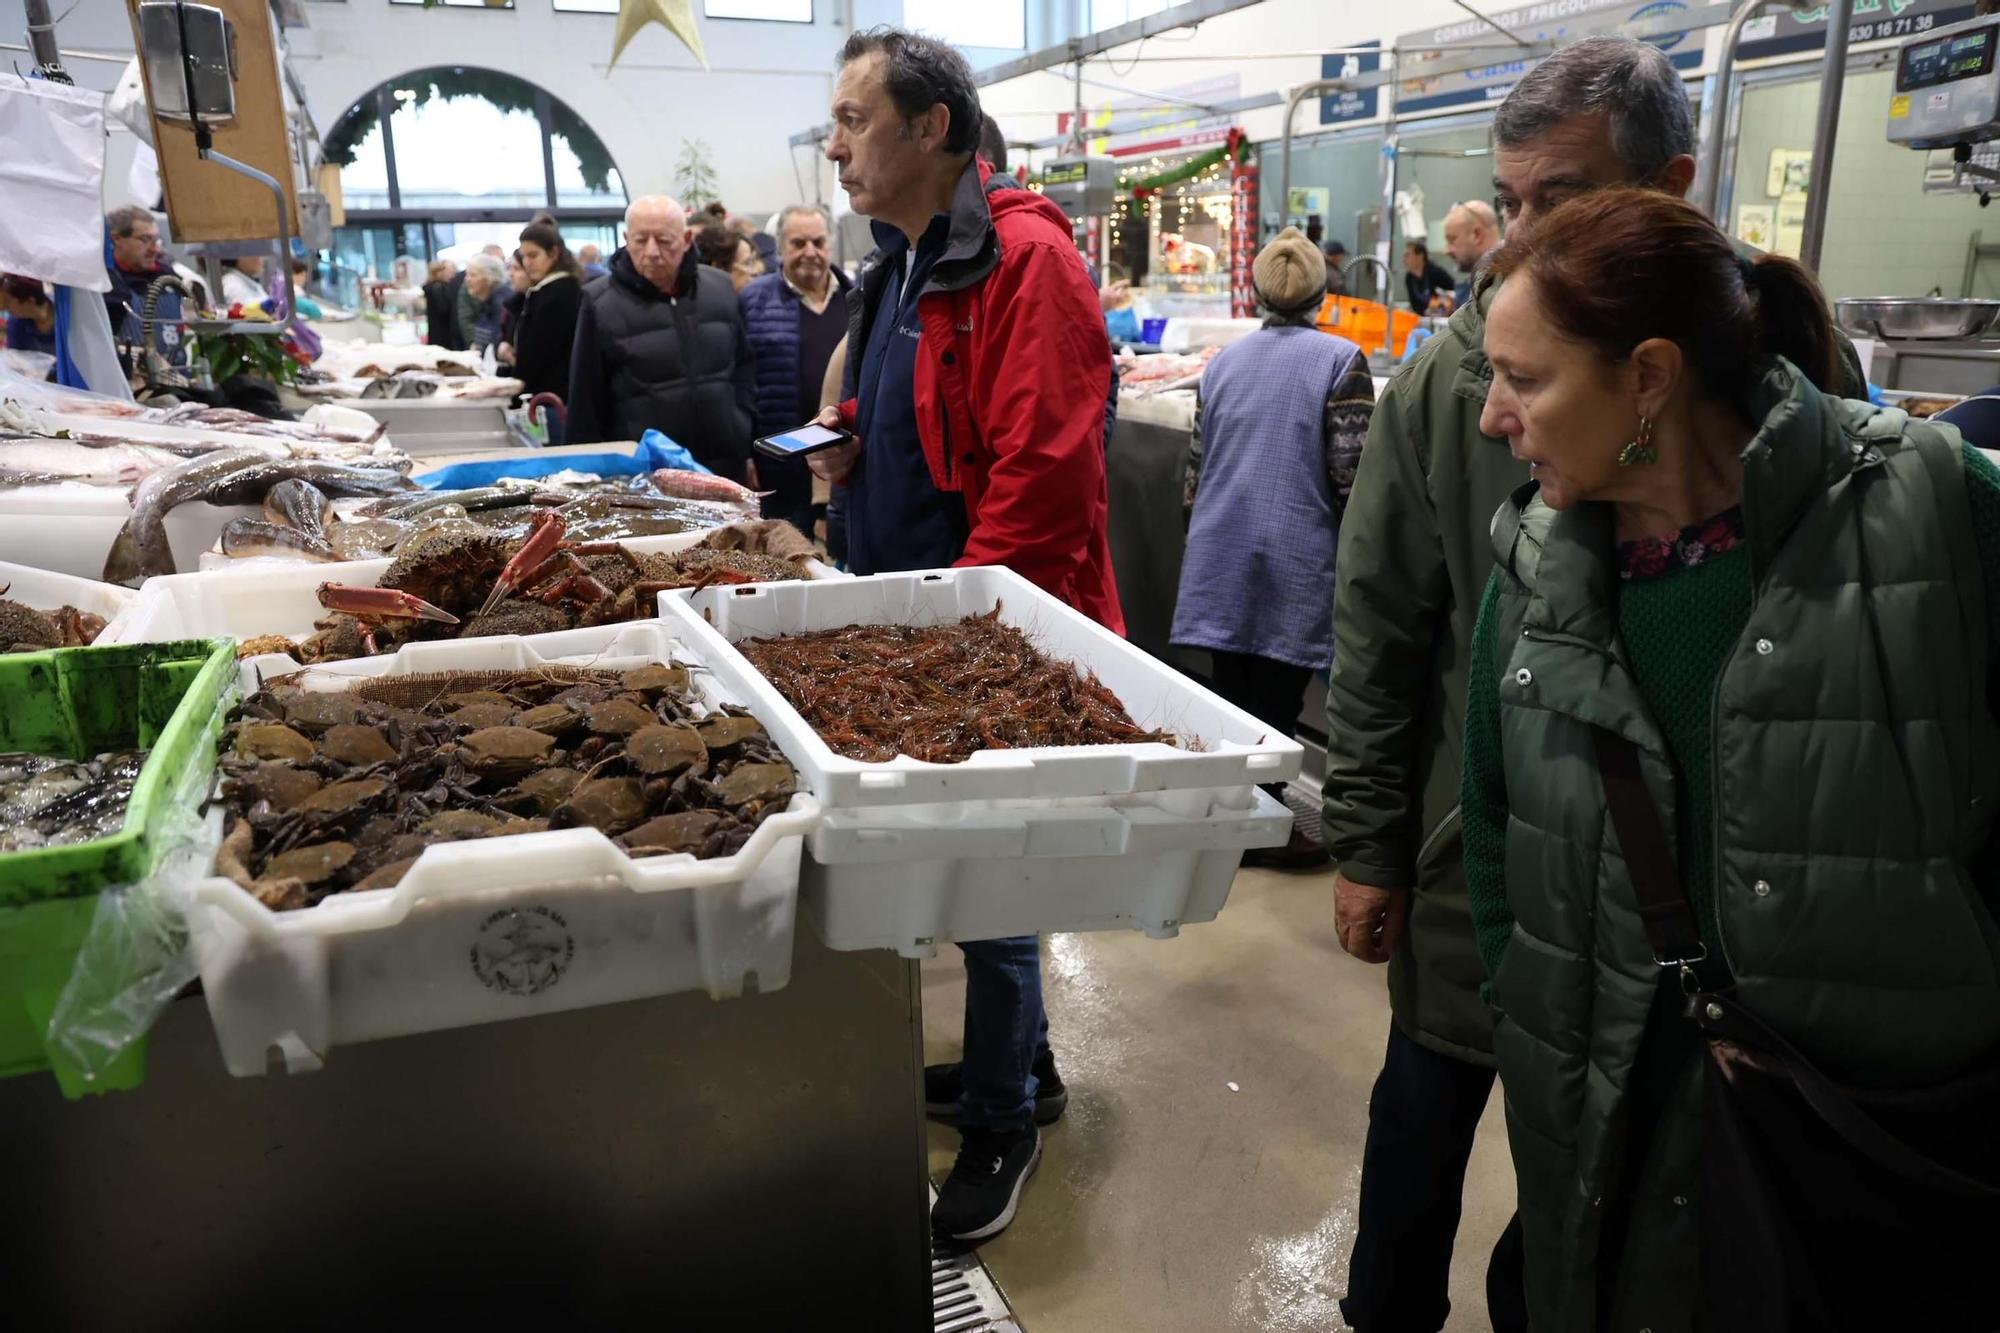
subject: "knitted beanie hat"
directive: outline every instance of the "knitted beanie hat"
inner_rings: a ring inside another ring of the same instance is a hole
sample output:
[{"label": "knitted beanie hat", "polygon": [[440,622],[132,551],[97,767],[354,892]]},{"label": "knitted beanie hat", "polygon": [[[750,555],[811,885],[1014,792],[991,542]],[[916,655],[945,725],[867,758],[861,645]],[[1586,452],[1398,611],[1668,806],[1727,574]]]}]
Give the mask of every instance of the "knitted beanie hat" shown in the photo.
[{"label": "knitted beanie hat", "polygon": [[1296,227],[1287,227],[1268,243],[1256,257],[1252,270],[1253,283],[1263,304],[1274,312],[1288,314],[1317,307],[1325,296],[1326,264],[1319,248]]}]

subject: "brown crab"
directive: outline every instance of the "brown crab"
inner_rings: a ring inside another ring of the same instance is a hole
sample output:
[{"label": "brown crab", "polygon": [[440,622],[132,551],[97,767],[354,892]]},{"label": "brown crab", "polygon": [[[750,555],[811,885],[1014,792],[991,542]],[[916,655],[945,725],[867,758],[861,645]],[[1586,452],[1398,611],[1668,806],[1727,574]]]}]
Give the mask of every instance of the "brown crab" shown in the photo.
[{"label": "brown crab", "polygon": [[0,585],[0,651],[30,651],[53,648],[87,646],[93,642],[106,626],[105,618],[66,605],[47,613],[4,598],[12,585]]},{"label": "brown crab", "polygon": [[360,624],[360,651],[370,655],[385,650],[383,631],[394,626],[405,637],[423,622],[452,627],[469,618],[480,629],[501,632],[536,632],[559,627],[539,611],[508,617],[493,614],[509,595],[554,609],[568,621],[615,597],[582,561],[585,556],[615,556],[637,570],[638,558],[617,543],[570,543],[565,541],[566,525],[560,513],[545,510],[534,515],[528,536],[509,557],[507,539],[484,533],[453,534],[399,555],[374,589],[327,583],[317,589],[321,606],[353,616]]}]

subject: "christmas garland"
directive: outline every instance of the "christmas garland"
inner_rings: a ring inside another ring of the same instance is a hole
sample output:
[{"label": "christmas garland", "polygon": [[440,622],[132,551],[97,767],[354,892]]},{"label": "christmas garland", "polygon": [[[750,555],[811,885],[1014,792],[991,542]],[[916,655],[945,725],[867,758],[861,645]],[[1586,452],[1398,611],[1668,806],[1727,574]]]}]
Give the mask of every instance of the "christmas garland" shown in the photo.
[{"label": "christmas garland", "polygon": [[[393,80],[395,87],[414,91],[413,107],[435,99],[482,98],[504,112],[520,112],[535,115],[537,90],[533,84],[505,72],[467,67],[436,67],[413,72]],[[577,157],[583,182],[593,191],[608,191],[615,164],[600,139],[577,114],[551,95],[550,133],[563,137]],[[373,91],[352,106],[328,135],[323,148],[324,161],[340,166],[353,165],[359,144],[379,121],[379,103]]]},{"label": "christmas garland", "polygon": [[[1194,178],[1224,161],[1247,162],[1254,151],[1251,145],[1239,129],[1232,129],[1225,145],[1196,156],[1179,165],[1131,183],[1129,187],[1134,201],[1141,201],[1166,188]],[[1126,187],[1126,182],[1120,180],[1120,188]]]}]

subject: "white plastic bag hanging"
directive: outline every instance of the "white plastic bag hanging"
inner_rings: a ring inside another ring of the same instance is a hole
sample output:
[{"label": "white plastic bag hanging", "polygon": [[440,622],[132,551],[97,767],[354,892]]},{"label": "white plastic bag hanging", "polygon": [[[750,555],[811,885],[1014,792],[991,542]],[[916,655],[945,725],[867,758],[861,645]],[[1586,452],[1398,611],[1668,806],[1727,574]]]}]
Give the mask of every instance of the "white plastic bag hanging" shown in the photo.
[{"label": "white plastic bag hanging", "polygon": [[104,95],[99,92],[0,74],[0,142],[8,146],[0,156],[0,236],[0,269],[95,292],[110,290],[103,254],[102,188],[105,165]]}]

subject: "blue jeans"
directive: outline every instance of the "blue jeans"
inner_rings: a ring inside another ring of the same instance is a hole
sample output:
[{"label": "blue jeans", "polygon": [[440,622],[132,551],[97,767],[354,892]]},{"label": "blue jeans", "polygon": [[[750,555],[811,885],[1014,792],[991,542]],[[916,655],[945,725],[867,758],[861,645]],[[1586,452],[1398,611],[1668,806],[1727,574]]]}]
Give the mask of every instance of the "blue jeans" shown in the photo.
[{"label": "blue jeans", "polygon": [[[1458,1060],[1419,1045],[1392,1025],[1384,1061],[1369,1102],[1369,1128],[1364,1148],[1357,1229],[1341,1311],[1349,1326],[1364,1333],[1436,1333],[1447,1320],[1450,1263],[1460,1219],[1464,1178],[1475,1134],[1496,1077],[1493,1070]],[[1489,1318],[1501,1333],[1526,1328],[1525,1315],[1511,1317],[1507,1291],[1518,1290],[1518,1233],[1503,1236],[1488,1276]],[[1510,1274],[1509,1254],[1517,1257]]]},{"label": "blue jeans", "polygon": [[1024,1129],[1031,1125],[1037,1081],[1031,1070],[1038,1053],[1047,1047],[1047,1018],[1043,1007],[1038,936],[960,943],[966,969],[962,1077],[962,1119],[967,1126],[992,1129]]}]

